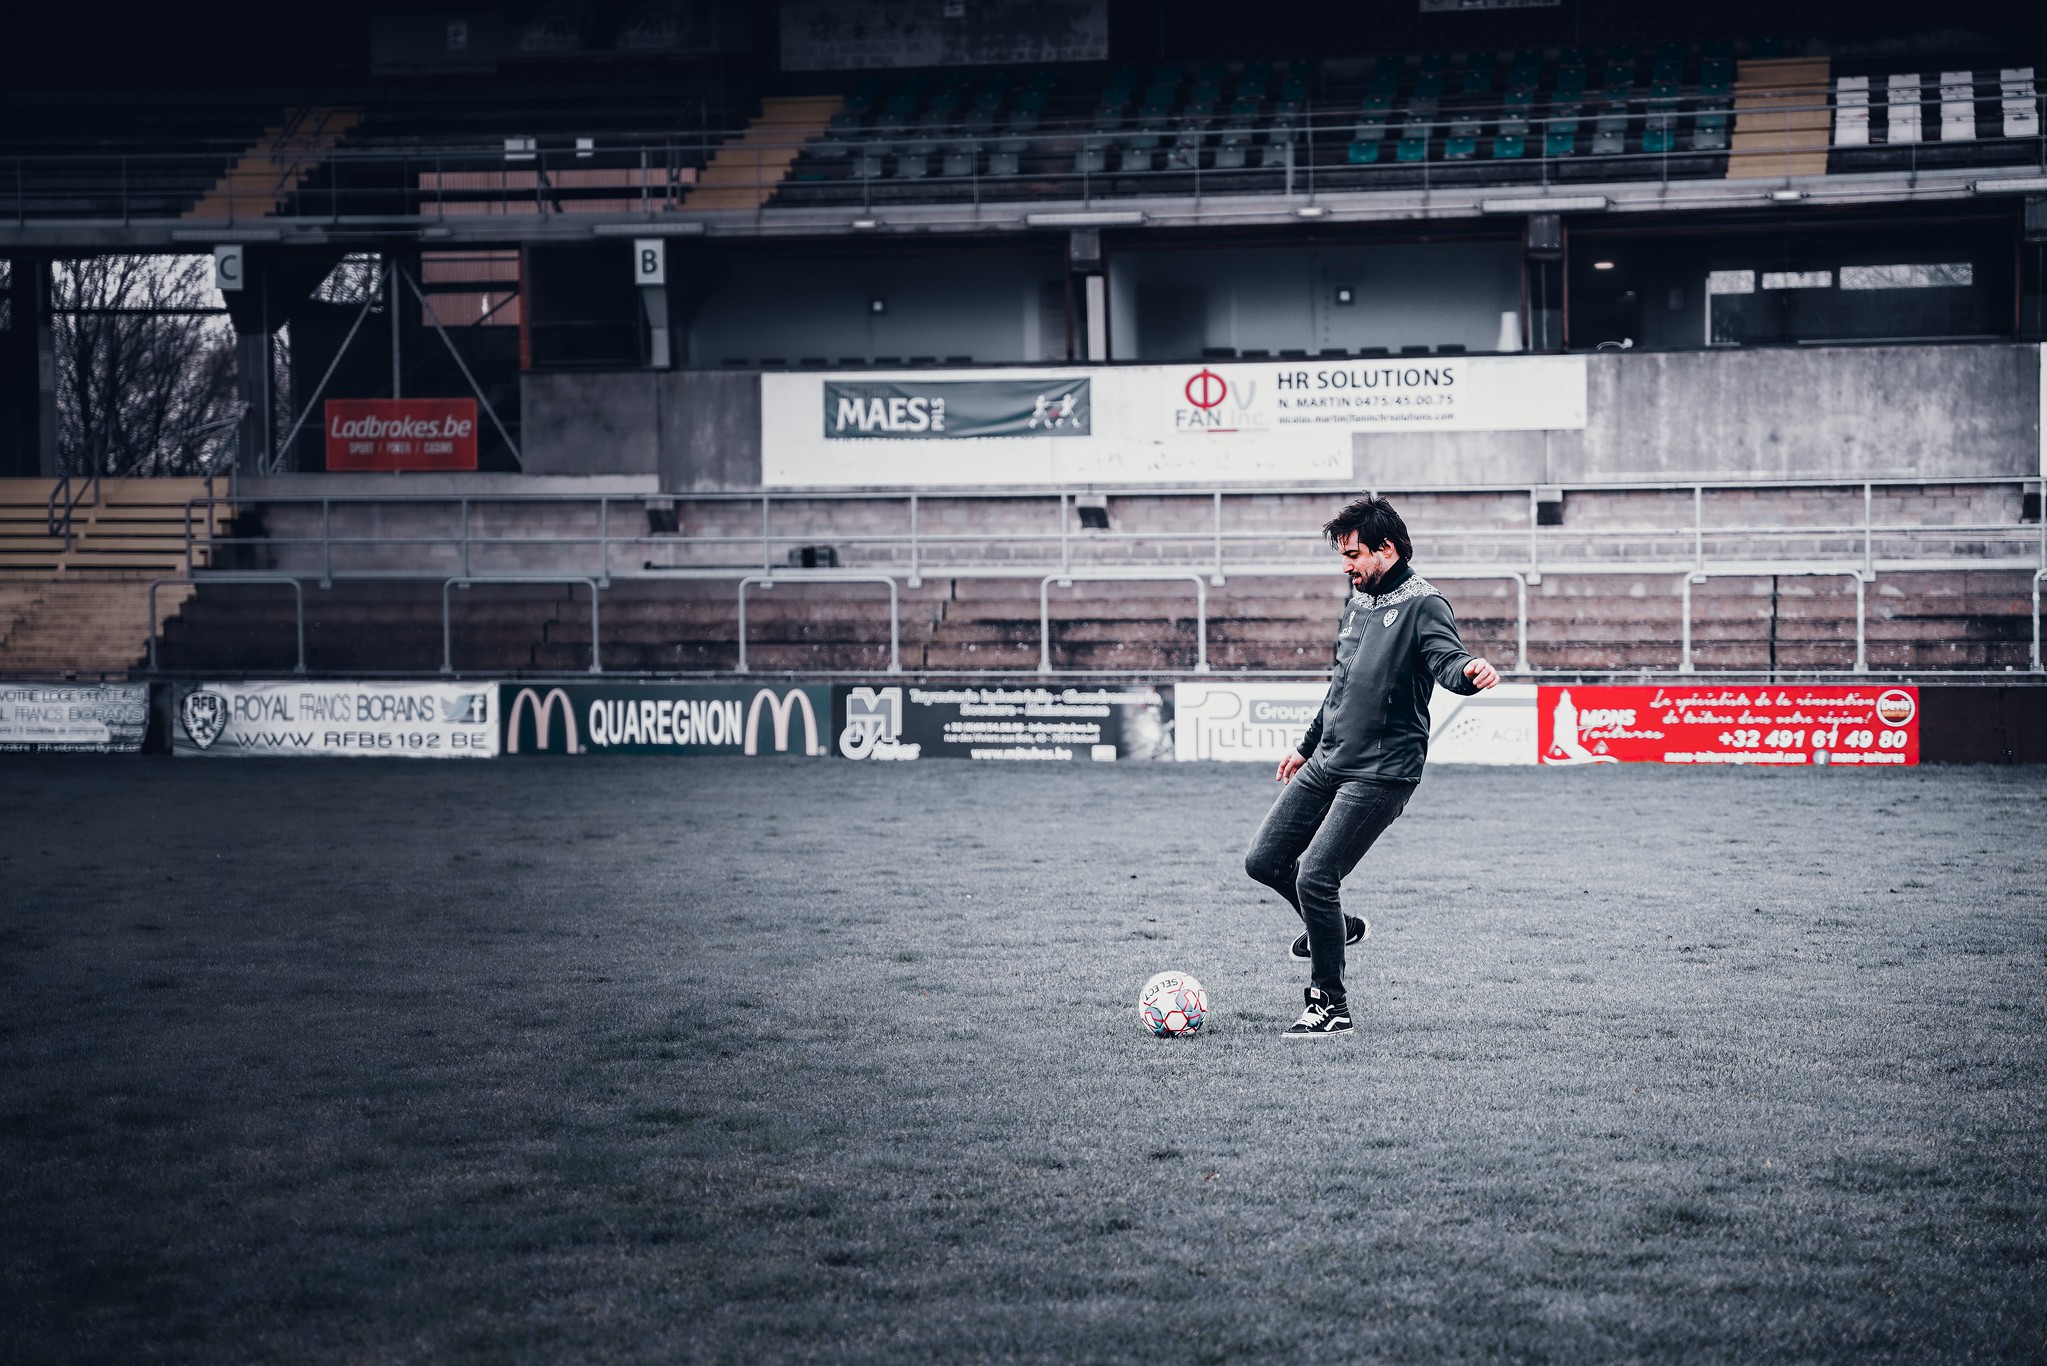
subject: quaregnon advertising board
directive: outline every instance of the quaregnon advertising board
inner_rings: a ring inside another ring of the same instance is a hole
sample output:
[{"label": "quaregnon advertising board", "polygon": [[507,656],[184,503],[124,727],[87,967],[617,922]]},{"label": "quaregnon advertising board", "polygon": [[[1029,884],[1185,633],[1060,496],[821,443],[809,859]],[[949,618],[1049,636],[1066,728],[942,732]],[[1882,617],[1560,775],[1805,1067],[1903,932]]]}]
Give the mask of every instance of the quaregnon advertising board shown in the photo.
[{"label": "quaregnon advertising board", "polygon": [[508,683],[499,685],[499,709],[503,719],[502,751],[507,755],[625,753],[638,754],[824,757],[829,754],[828,735],[832,712],[831,688],[815,685]]},{"label": "quaregnon advertising board", "polygon": [[1618,763],[1893,766],[1918,764],[1920,701],[1917,687],[1774,685],[1542,686],[1537,705],[1541,761],[1546,764]]},{"label": "quaregnon advertising board", "polygon": [[220,682],[178,687],[172,736],[174,754],[193,757],[322,756],[445,758],[489,758],[499,750],[494,684],[368,683],[294,681],[290,682]]}]

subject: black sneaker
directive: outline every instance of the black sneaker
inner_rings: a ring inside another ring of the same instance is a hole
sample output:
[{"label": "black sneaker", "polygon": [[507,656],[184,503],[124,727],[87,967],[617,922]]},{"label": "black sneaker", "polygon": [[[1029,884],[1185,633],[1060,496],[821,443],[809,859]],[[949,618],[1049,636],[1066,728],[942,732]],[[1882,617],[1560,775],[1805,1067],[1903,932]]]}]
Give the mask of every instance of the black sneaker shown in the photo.
[{"label": "black sneaker", "polygon": [[1326,994],[1311,986],[1304,991],[1306,1007],[1298,1020],[1282,1033],[1284,1038],[1312,1038],[1329,1037],[1350,1032],[1353,1024],[1346,1001],[1330,1002]]},{"label": "black sneaker", "polygon": [[[1371,928],[1367,919],[1346,915],[1346,946],[1354,946],[1370,936]],[[1311,957],[1308,938],[1304,931],[1290,946],[1289,955],[1293,960],[1309,961]]]}]

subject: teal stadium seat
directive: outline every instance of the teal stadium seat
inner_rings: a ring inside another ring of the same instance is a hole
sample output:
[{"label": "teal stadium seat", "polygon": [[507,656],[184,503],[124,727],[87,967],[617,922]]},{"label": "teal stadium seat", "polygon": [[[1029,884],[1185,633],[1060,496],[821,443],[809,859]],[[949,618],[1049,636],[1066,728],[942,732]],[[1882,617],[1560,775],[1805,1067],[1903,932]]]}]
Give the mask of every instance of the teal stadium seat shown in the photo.
[{"label": "teal stadium seat", "polygon": [[1576,154],[1576,137],[1575,132],[1553,128],[1546,133],[1544,141],[1544,156],[1550,158],[1570,157]]},{"label": "teal stadium seat", "polygon": [[1673,150],[1673,135],[1669,128],[1652,126],[1644,130],[1642,145],[1642,151],[1651,154],[1667,154]]},{"label": "teal stadium seat", "polygon": [[1444,156],[1446,160],[1469,160],[1476,156],[1476,136],[1454,136],[1447,139],[1444,146]]},{"label": "teal stadium seat", "polygon": [[1440,73],[1423,72],[1416,80],[1413,93],[1416,98],[1427,99],[1440,99],[1444,91],[1444,79]]},{"label": "teal stadium seat", "polygon": [[1525,137],[1514,134],[1504,134],[1493,139],[1493,157],[1498,160],[1521,159],[1525,152]]},{"label": "teal stadium seat", "polygon": [[1396,160],[1401,163],[1420,163],[1426,161],[1427,139],[1422,137],[1403,137],[1396,143]]}]

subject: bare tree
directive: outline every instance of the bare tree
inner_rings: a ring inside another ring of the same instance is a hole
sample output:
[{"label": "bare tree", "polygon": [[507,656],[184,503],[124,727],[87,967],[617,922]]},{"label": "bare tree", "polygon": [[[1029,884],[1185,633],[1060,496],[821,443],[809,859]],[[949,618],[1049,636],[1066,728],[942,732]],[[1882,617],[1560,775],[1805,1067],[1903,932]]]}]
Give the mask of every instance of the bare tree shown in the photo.
[{"label": "bare tree", "polygon": [[202,468],[235,413],[235,352],[233,332],[212,287],[210,257],[105,255],[60,262],[53,273],[53,334],[58,370],[58,438],[64,469],[76,473],[175,474]]}]

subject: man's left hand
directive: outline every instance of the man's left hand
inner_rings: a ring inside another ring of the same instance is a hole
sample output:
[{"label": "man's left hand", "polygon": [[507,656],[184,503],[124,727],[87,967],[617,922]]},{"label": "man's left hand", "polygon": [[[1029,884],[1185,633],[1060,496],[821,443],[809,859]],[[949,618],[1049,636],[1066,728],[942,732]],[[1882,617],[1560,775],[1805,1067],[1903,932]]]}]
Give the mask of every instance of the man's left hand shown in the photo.
[{"label": "man's left hand", "polygon": [[1464,675],[1475,683],[1478,689],[1483,690],[1496,686],[1500,680],[1499,672],[1484,658],[1474,658],[1468,662],[1464,669]]}]

